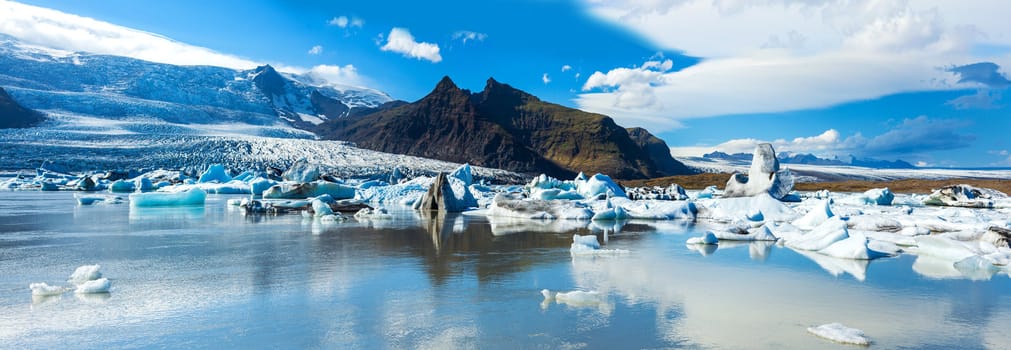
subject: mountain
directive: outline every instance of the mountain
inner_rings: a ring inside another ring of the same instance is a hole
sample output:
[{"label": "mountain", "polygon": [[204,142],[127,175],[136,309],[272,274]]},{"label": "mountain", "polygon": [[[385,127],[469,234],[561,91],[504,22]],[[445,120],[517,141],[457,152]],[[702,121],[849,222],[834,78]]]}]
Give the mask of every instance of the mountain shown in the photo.
[{"label": "mountain", "polygon": [[269,65],[246,70],[207,66],[182,66],[149,62],[125,57],[62,51],[27,45],[10,36],[0,35],[0,82],[14,98],[27,108],[74,116],[88,116],[103,119],[146,118],[176,124],[240,124],[290,129],[287,135],[312,136],[295,128],[308,129],[329,119],[348,117],[358,109],[373,109],[393,100],[387,95],[372,89],[331,84],[310,73],[296,74],[279,72]]},{"label": "mountain", "polygon": [[0,88],[0,128],[21,128],[34,126],[44,120],[44,116],[40,113],[26,108],[17,103],[3,88]]},{"label": "mountain", "polygon": [[570,177],[581,171],[591,173],[598,172],[625,179],[654,177],[690,173],[688,169],[671,157],[664,143],[644,130],[635,130],[635,140],[627,130],[615,124],[611,118],[545,102],[534,96],[489,78],[483,91],[475,93],[457,87],[449,77],[444,77],[429,94],[417,101],[358,117],[327,121],[314,130],[322,137],[353,142],[359,147],[393,153],[406,154],[528,173],[544,173],[558,177]]},{"label": "mountain", "polygon": [[[888,161],[869,158],[860,159],[850,154],[846,162],[837,158],[833,159],[820,158],[812,154],[784,152],[777,155],[780,162],[786,164],[820,165],[837,166],[854,166],[881,169],[913,169],[917,167],[903,160]],[[703,154],[702,158],[707,159],[715,159],[733,161],[750,161],[753,155],[744,153],[729,154],[719,151]]]}]

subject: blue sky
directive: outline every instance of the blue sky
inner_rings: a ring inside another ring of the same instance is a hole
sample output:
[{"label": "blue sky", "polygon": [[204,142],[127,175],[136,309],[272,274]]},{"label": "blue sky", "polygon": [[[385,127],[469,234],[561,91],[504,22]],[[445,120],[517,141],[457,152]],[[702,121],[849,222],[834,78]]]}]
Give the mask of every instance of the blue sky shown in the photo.
[{"label": "blue sky", "polygon": [[[850,155],[903,160],[930,166],[1011,166],[1007,67],[1011,62],[1011,28],[1002,14],[1011,13],[1011,2],[979,0],[965,2],[840,0],[807,1],[655,0],[367,2],[363,1],[104,1],[22,1],[27,4],[96,20],[60,17],[55,28],[40,20],[10,20],[29,11],[9,4],[0,10],[0,31],[37,44],[72,50],[116,54],[183,64],[212,64],[239,68],[266,62],[290,71],[318,71],[336,83],[369,86],[410,102],[424,96],[443,75],[449,75],[462,87],[480,91],[489,75],[552,102],[613,116],[620,125],[645,127],[665,139],[677,155],[693,155],[715,150],[746,153],[758,141],[773,142],[779,151],[806,152],[826,157]],[[172,39],[164,45],[136,33],[122,34],[122,26]],[[57,15],[40,11],[35,18]]]}]

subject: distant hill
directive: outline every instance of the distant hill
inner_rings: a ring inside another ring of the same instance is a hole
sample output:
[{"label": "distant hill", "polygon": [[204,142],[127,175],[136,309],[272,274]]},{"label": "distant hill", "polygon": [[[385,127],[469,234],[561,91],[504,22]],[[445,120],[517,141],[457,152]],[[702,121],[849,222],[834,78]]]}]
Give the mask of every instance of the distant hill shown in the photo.
[{"label": "distant hill", "polygon": [[16,102],[3,88],[0,88],[0,128],[20,128],[31,127],[41,122],[45,119],[42,113],[25,108]]},{"label": "distant hill", "polygon": [[623,129],[607,116],[590,113],[542,101],[537,97],[489,78],[483,91],[475,93],[460,88],[448,77],[444,77],[429,94],[416,102],[394,106],[382,105],[376,113],[326,121],[313,130],[325,138],[350,141],[360,147],[386,152],[419,156],[528,173],[545,173],[553,176],[568,178],[579,172],[607,174],[617,178],[636,179],[691,173],[690,169],[671,157],[667,145],[644,129]]},{"label": "distant hill", "polygon": [[[860,159],[852,155],[845,161],[838,159],[830,159],[820,158],[812,154],[783,152],[778,155],[780,162],[786,164],[824,165],[835,166],[854,166],[883,169],[912,169],[917,167],[903,160],[888,161],[869,158]],[[714,151],[703,155],[704,159],[716,159],[736,161],[751,161],[752,154],[742,153],[730,154],[718,151]]]}]

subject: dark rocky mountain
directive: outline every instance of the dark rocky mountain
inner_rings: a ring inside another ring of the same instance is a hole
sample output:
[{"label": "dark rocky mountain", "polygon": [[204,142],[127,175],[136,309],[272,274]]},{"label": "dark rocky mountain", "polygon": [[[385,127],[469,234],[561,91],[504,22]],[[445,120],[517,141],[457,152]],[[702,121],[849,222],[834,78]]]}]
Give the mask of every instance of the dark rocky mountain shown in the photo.
[{"label": "dark rocky mountain", "polygon": [[406,154],[528,173],[545,173],[556,177],[569,178],[581,171],[589,173],[599,172],[623,179],[645,178],[692,173],[689,169],[671,157],[665,143],[641,128],[631,133],[613,122],[612,118],[545,102],[534,96],[489,78],[483,91],[475,93],[457,87],[449,77],[444,77],[431,93],[416,102],[398,105],[392,102],[382,106],[375,113],[327,121],[314,130],[323,137],[354,142],[359,147],[393,153]]},{"label": "dark rocky mountain", "polygon": [[34,126],[44,120],[44,116],[40,113],[26,108],[17,103],[1,86],[0,88],[0,128],[22,128]]}]

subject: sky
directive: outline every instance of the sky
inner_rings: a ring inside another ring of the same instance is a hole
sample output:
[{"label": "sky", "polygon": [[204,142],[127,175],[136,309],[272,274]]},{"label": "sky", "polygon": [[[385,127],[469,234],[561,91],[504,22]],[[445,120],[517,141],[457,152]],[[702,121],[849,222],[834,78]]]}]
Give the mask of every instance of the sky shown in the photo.
[{"label": "sky", "polygon": [[490,76],[552,102],[610,116],[621,126],[643,126],[666,141],[676,156],[695,156],[716,150],[732,153],[751,151],[757,142],[772,142],[779,152],[810,153],[826,158],[856,156],[860,158],[899,159],[930,167],[1011,167],[1011,97],[1005,98],[1011,85],[1011,27],[1006,20],[1011,0],[947,0],[629,0],[349,1],[190,1],[106,0],[102,1],[0,0],[0,32],[34,44],[67,50],[128,56],[157,62],[214,65],[244,70],[267,63],[287,72],[313,72],[334,83],[375,88],[401,100],[414,101],[428,93],[443,76],[450,76],[460,87],[479,91]]}]

